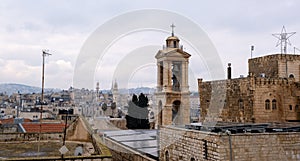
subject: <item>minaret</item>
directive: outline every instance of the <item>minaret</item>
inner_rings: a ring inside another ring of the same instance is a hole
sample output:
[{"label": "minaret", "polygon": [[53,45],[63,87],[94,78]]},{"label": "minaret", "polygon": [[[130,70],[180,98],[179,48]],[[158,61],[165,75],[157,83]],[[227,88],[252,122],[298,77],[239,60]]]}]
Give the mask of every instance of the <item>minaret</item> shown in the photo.
[{"label": "minaret", "polygon": [[157,90],[155,94],[157,102],[157,111],[158,115],[157,121],[157,125],[170,125],[172,124],[179,125],[190,124],[190,103],[189,98],[190,94],[188,82],[188,69],[189,57],[192,56],[183,50],[179,43],[180,41],[178,37],[174,35],[174,31],[175,25],[171,24],[172,30],[171,36],[166,39],[166,48],[159,50],[155,57],[157,61]]},{"label": "minaret", "polygon": [[97,82],[96,85],[96,95],[98,99],[99,97],[99,93],[100,87],[99,86],[99,82]]},{"label": "minaret", "polygon": [[119,96],[118,85],[116,79],[113,84],[112,90],[113,98],[113,102],[116,102],[117,106],[118,104]]}]

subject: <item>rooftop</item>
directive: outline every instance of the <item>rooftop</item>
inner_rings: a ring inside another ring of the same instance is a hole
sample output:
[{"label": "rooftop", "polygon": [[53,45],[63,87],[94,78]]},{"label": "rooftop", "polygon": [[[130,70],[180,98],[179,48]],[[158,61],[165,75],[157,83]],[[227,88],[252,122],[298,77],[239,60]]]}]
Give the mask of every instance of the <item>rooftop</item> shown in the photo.
[{"label": "rooftop", "polygon": [[144,154],[152,158],[157,159],[158,159],[158,143],[157,139],[158,131],[156,130],[116,130],[114,131],[107,131],[103,132],[104,136],[116,141],[121,144],[134,150]]},{"label": "rooftop", "polygon": [[54,133],[57,132],[61,132],[59,133],[63,132],[64,128],[65,128],[65,124],[63,123],[41,123],[43,124],[38,123],[34,122],[36,123],[23,123],[22,125],[26,132],[32,133],[36,133],[40,132],[40,129],[42,133],[46,132],[50,132]]},{"label": "rooftop", "polygon": [[298,122],[277,123],[244,123],[220,122],[212,122],[210,123],[206,123],[204,124],[198,123],[186,125],[185,126],[184,128],[189,129],[201,131],[208,131],[217,133],[222,132],[230,131],[232,134],[241,133],[264,133],[285,132],[300,132],[300,123]]}]

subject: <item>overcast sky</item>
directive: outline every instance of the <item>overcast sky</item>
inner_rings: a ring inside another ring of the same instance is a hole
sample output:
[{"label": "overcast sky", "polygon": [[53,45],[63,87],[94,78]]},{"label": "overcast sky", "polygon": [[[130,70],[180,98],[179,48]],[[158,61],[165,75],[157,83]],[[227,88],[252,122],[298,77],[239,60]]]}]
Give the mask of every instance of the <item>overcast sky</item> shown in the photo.
[{"label": "overcast sky", "polygon": [[[158,0],[147,1],[143,0],[116,0],[112,1],[94,0],[81,1],[77,0],[38,0],[2,0],[0,4],[0,83],[17,83],[35,86],[41,86],[41,78],[42,50],[47,48],[52,55],[46,58],[45,87],[66,89],[73,85],[73,77],[76,61],[82,47],[88,38],[100,27],[107,22],[116,17],[135,10],[152,9],[158,9],[173,12],[183,16],[196,23],[207,34],[214,45],[225,69],[228,62],[232,63],[233,78],[242,75],[247,75],[247,60],[250,56],[250,46],[255,45],[254,57],[280,52],[280,49],[275,47],[277,40],[271,34],[280,32],[284,24],[288,32],[300,32],[299,10],[300,1],[296,0],[218,0],[202,1],[198,0],[180,1],[168,0],[164,1]],[[98,61],[98,66],[95,70],[94,81],[99,81],[101,90],[111,88],[111,82],[115,79],[113,74],[124,57],[130,55],[134,50],[144,46],[150,45],[163,46],[168,33],[159,31],[145,31],[128,34],[116,40],[106,48],[106,54]],[[154,87],[156,83],[155,52],[152,62],[139,67],[131,74],[126,87],[138,87],[145,86]],[[190,78],[191,90],[196,90],[196,78],[211,79],[204,69],[201,58],[197,57],[191,45],[186,40],[182,42],[184,49],[191,54],[190,67],[191,74]],[[290,38],[292,44],[288,50],[293,54],[293,47],[300,48],[300,34],[297,34]],[[176,23],[175,34],[177,29],[185,25]],[[95,88],[88,84],[85,88]],[[167,24],[175,23],[170,20]]]}]

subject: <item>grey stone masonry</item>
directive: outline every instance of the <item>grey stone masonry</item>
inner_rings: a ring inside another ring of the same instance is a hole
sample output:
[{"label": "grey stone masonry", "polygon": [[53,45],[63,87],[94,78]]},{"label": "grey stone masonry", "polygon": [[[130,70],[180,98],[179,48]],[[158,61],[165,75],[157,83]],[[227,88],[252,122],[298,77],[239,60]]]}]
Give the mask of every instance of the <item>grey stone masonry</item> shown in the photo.
[{"label": "grey stone masonry", "polygon": [[287,132],[265,133],[241,133],[237,134],[213,133],[201,131],[184,129],[172,126],[162,126],[160,132],[160,160],[192,160],[205,161],[209,160],[216,161],[272,161],[295,161],[300,160],[300,132]]}]

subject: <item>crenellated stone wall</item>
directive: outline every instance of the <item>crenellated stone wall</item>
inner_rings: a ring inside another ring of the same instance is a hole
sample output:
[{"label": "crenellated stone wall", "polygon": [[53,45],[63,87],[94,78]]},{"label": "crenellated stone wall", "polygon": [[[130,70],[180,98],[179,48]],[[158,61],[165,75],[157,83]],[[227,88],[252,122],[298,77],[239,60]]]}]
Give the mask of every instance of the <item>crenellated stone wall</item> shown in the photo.
[{"label": "crenellated stone wall", "polygon": [[271,161],[269,160],[279,161],[283,160],[288,161],[293,161],[300,160],[300,132],[292,132],[286,133],[282,132],[278,133],[246,133],[229,135],[222,133],[212,133],[173,127],[169,126],[162,126],[160,132],[160,160],[164,161],[167,160],[192,160],[192,158],[199,161],[213,160],[214,161],[230,161],[230,157],[232,160],[245,161]]},{"label": "crenellated stone wall", "polygon": [[[224,80],[203,82],[202,79],[198,79],[198,83],[201,112],[201,121],[215,121],[238,122],[280,122],[300,120],[299,113],[300,115],[300,84],[293,78],[277,78],[255,77],[252,75],[245,78],[241,78]],[[267,101],[269,101],[269,105],[265,105]]]},{"label": "crenellated stone wall", "polygon": [[273,54],[275,55],[271,55],[250,59],[248,60],[249,72],[253,74],[254,76],[259,77],[263,74],[265,77],[270,78],[286,78],[290,76],[292,74],[294,77],[296,81],[300,81],[300,55],[288,54]]}]

